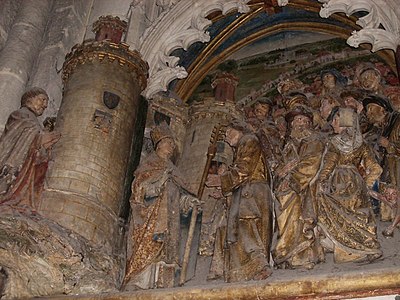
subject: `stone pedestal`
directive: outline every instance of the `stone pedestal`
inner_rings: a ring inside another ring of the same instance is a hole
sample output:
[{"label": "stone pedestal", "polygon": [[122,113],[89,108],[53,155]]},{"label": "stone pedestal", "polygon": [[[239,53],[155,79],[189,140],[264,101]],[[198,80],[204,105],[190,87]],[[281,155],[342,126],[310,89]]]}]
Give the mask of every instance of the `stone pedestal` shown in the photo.
[{"label": "stone pedestal", "polygon": [[53,151],[54,161],[47,174],[46,186],[40,207],[40,213],[84,237],[96,245],[101,245],[111,250],[118,238],[119,224],[118,216],[122,205],[126,173],[131,153],[131,146],[134,135],[141,91],[146,87],[148,65],[141,59],[138,52],[129,50],[127,44],[119,44],[108,41],[92,41],[74,47],[71,53],[67,55],[63,68],[64,95],[57,119],[56,130],[63,134]]}]

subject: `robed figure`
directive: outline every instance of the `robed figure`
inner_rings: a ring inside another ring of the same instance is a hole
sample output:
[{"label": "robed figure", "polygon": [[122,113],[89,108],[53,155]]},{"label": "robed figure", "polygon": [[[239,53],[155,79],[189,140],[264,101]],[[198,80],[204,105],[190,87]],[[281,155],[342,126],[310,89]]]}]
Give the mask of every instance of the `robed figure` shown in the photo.
[{"label": "robed figure", "polygon": [[137,288],[146,289],[151,288],[172,287],[177,284],[177,279],[181,266],[179,251],[181,237],[180,226],[180,214],[187,214],[193,206],[199,204],[198,200],[186,185],[176,166],[172,163],[171,158],[174,154],[175,144],[172,133],[165,122],[152,130],[151,136],[155,149],[140,165],[134,174],[135,178],[132,184],[132,194],[130,202],[132,212],[130,229],[128,236],[127,256],[128,258],[124,282],[125,289]]},{"label": "robed figure", "polygon": [[340,108],[333,117],[332,126],[336,134],[330,138],[323,160],[318,180],[319,192],[317,199],[318,215],[318,226],[321,232],[321,242],[326,251],[332,251],[334,255],[334,261],[338,263],[353,261],[371,261],[381,256],[380,244],[377,237],[376,223],[368,193],[368,189],[372,189],[373,184],[379,177],[382,171],[381,167],[377,162],[369,146],[364,141],[361,134],[356,113],[351,109]]},{"label": "robed figure", "polygon": [[24,93],[21,99],[21,108],[11,113],[8,119],[1,137],[0,138],[0,205],[11,207],[23,207],[35,210],[37,209],[41,191],[43,190],[44,179],[50,157],[50,149],[60,138],[60,134],[56,132],[50,132],[44,129],[37,117],[42,115],[48,104],[48,95],[42,88],[32,88]]},{"label": "robed figure", "polygon": [[313,114],[309,110],[303,107],[297,107],[286,114],[286,119],[289,126],[290,133],[283,151],[282,161],[277,170],[276,187],[275,194],[278,202],[276,207],[278,231],[278,239],[273,254],[275,263],[281,268],[302,268],[311,269],[319,262],[324,260],[323,251],[314,233],[317,220],[315,206],[315,187],[313,183],[318,172],[324,147],[324,143],[320,135],[312,129]]},{"label": "robed figure", "polygon": [[208,179],[208,185],[220,185],[225,196],[229,196],[231,199],[227,209],[227,227],[224,256],[225,265],[224,269],[225,281],[230,282],[249,280],[260,280],[269,277],[272,273],[269,260],[272,234],[272,197],[268,181],[268,172],[260,142],[256,136],[249,131],[247,124],[239,120],[233,120],[227,128],[225,141],[234,149],[233,163],[223,174]]}]

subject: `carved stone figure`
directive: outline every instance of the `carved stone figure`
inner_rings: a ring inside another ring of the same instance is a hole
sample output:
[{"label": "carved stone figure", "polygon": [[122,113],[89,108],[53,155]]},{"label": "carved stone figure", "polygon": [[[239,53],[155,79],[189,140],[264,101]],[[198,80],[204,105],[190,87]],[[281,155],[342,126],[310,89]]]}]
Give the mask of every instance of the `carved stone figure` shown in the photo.
[{"label": "carved stone figure", "polygon": [[370,195],[376,199],[388,205],[392,209],[393,221],[388,227],[383,230],[382,234],[386,237],[393,237],[394,230],[399,223],[400,225],[400,191],[398,187],[392,184],[389,184],[382,182],[379,184],[379,188],[380,194],[374,191],[370,191]]},{"label": "carved stone figure", "polygon": [[[383,173],[380,180],[399,186],[400,186],[400,113],[394,112],[387,98],[381,97],[374,95],[370,95],[363,100],[364,107],[366,107],[366,114],[369,121],[374,126],[365,134],[366,138],[374,148],[378,160],[383,168]],[[384,221],[390,221],[392,213],[390,208],[386,203],[381,203],[380,207],[381,219]]]},{"label": "carved stone figure", "polygon": [[[332,125],[335,135],[330,138],[322,164],[318,180],[318,188],[319,192],[317,197],[318,217],[318,224],[321,234],[321,243],[326,251],[333,251],[335,263],[354,261],[371,261],[381,256],[382,254],[377,236],[375,219],[367,192],[380,176],[382,169],[376,160],[368,145],[364,141],[359,128],[357,114],[351,109],[340,108],[333,118]],[[360,169],[364,168],[365,172],[360,173]]]},{"label": "carved stone figure", "polygon": [[268,99],[261,99],[255,103],[253,109],[255,117],[247,120],[248,125],[249,124],[261,143],[265,159],[271,172],[275,171],[276,166],[281,155],[281,150],[283,142],[284,134],[283,132],[279,130],[277,126],[271,116],[271,112],[273,105],[272,101]]},{"label": "carved stone figure", "polygon": [[309,269],[313,268],[315,264],[323,260],[323,252],[314,234],[314,229],[316,225],[316,218],[314,198],[315,194],[312,183],[319,169],[324,146],[318,133],[312,129],[312,113],[304,108],[298,107],[287,113],[286,118],[289,125],[290,123],[290,134],[283,151],[282,161],[277,170],[277,185],[275,192],[278,203],[276,210],[277,214],[278,238],[276,246],[273,252],[274,260],[278,267],[285,268],[305,268]]},{"label": "carved stone figure", "polygon": [[[312,100],[312,108],[316,109],[326,110],[327,109],[322,107],[325,101],[325,105],[334,103],[335,102],[342,104],[339,96],[344,87],[347,85],[347,78],[341,74],[338,70],[334,69],[325,69],[320,74],[321,85],[320,89]],[[328,111],[326,115],[330,115]],[[325,112],[320,112],[323,114]]]},{"label": "carved stone figure", "polygon": [[232,194],[228,209],[227,231],[225,257],[225,281],[230,282],[253,279],[258,280],[267,278],[272,272],[269,265],[269,255],[272,231],[272,198],[270,188],[267,182],[267,169],[260,143],[256,136],[248,131],[246,123],[234,119],[228,126],[226,133],[226,142],[235,149],[233,164],[222,175],[209,178],[208,185],[221,185],[223,194],[228,195]]},{"label": "carved stone figure", "polygon": [[43,89],[34,87],[24,93],[21,99],[21,108],[11,113],[5,126],[5,129],[0,139],[0,204],[10,206],[28,207],[33,210],[37,208],[40,192],[41,192],[49,158],[49,150],[60,138],[60,133],[46,131],[36,117],[42,115],[48,104],[48,95]]},{"label": "carved stone figure", "polygon": [[182,177],[171,160],[175,148],[175,144],[172,133],[166,123],[163,123],[151,131],[151,138],[156,150],[143,161],[135,172],[135,178],[132,185],[132,195],[130,201],[132,213],[131,222],[128,238],[128,247],[127,251],[128,257],[124,282],[125,288],[149,288],[172,287],[177,284],[176,275],[180,268],[179,248],[181,239],[180,232],[180,213],[187,214],[193,206],[199,204],[193,193],[187,188]]},{"label": "carved stone figure", "polygon": [[[207,280],[211,280],[223,278],[224,274],[224,252],[226,236],[226,226],[227,219],[226,215],[227,199],[221,192],[221,188],[214,186],[206,186],[203,197],[202,212],[202,219],[200,236],[199,255],[206,257],[211,257],[210,266],[207,278]],[[226,169],[226,164],[220,161],[214,160],[210,166],[209,175],[221,175]]]}]

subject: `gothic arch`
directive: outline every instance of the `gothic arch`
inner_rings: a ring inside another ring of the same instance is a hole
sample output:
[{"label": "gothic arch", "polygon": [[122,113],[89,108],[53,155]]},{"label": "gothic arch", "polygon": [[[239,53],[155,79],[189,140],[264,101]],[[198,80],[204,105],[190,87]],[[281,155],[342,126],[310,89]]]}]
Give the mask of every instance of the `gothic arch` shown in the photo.
[{"label": "gothic arch", "polygon": [[[167,90],[167,86],[175,79],[185,78],[189,75],[188,70],[179,65],[179,58],[171,55],[173,51],[179,48],[187,49],[196,42],[210,42],[210,34],[206,31],[211,22],[207,17],[210,13],[219,11],[224,15],[236,10],[241,13],[246,13],[250,11],[249,0],[212,0],[201,2],[194,2],[190,0],[181,0],[160,16],[158,20],[145,32],[141,39],[140,51],[150,66],[148,88],[143,92],[147,98],[151,98],[158,92]],[[365,15],[354,21],[359,27],[352,32],[348,32],[348,44],[356,48],[363,43],[368,43],[372,45],[372,51],[386,49],[397,51],[400,44],[400,9],[395,0],[319,0],[322,4],[319,14],[323,18],[327,18],[336,13],[344,13],[349,17],[362,11]],[[270,1],[280,6],[293,5],[309,5],[303,1],[295,0],[290,1],[280,0]],[[180,92],[185,99],[190,91]],[[192,75],[197,78],[194,82],[198,82],[198,75]],[[194,81],[188,81],[191,85]]]}]

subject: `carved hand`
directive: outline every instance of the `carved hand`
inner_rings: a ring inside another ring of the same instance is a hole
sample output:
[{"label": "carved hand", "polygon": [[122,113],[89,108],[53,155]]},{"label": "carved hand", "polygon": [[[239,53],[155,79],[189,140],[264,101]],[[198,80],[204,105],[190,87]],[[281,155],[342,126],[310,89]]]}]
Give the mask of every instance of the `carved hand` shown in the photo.
[{"label": "carved hand", "polygon": [[57,142],[58,142],[61,137],[61,133],[52,131],[54,132],[48,132],[42,133],[41,140],[41,145],[46,149],[48,149]]}]

